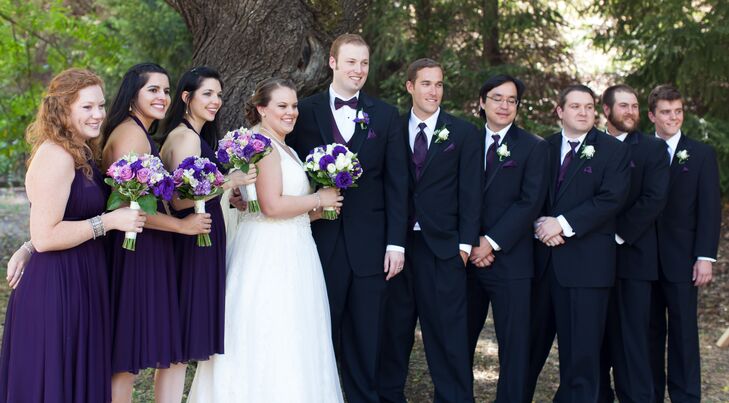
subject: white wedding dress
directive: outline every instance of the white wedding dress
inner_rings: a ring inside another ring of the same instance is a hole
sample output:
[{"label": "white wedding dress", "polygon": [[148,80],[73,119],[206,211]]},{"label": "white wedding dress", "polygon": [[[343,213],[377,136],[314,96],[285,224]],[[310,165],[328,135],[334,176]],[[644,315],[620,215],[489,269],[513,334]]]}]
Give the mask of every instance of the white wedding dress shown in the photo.
[{"label": "white wedding dress", "polygon": [[[271,219],[262,214],[243,212],[234,239],[228,243],[225,309],[225,335],[224,354],[213,356],[210,360],[199,362],[187,402],[197,403],[306,403],[343,402],[331,339],[330,313],[321,264],[311,232],[308,213],[288,219]],[[300,160],[292,156],[272,139],[281,157],[283,194],[295,196],[310,194],[311,190]]]}]

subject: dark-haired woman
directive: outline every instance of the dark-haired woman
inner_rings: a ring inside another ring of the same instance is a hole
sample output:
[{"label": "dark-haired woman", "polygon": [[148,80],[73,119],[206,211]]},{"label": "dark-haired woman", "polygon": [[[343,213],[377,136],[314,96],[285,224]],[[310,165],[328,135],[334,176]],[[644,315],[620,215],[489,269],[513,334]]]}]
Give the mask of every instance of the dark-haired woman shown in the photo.
[{"label": "dark-haired woman", "polygon": [[[175,235],[175,249],[178,262],[178,274],[182,337],[182,355],[184,361],[194,360],[198,361],[207,360],[211,355],[224,353],[224,323],[226,232],[219,196],[206,201],[205,211],[210,214],[212,221],[211,235],[212,247],[197,247],[195,236],[179,234]],[[197,67],[184,73],[178,84],[175,97],[166,120],[160,155],[170,172],[186,158],[192,156],[202,156],[217,164],[222,173],[226,170],[218,163],[214,150],[217,140],[217,128],[216,115],[222,105],[222,87],[219,75],[215,70],[205,67]],[[255,167],[249,175],[236,170],[229,175],[225,187],[236,187],[255,182]],[[171,202],[177,217],[184,218],[194,212],[192,201],[176,199]]]},{"label": "dark-haired woman", "polygon": [[57,402],[75,403],[107,402],[111,399],[110,322],[107,268],[102,235],[109,230],[141,232],[145,217],[127,207],[104,215],[108,191],[95,161],[99,158],[99,129],[105,116],[105,105],[101,78],[86,70],[71,69],[58,74],[51,82],[33,123],[27,129],[27,139],[32,149],[25,181],[30,207],[30,240],[21,247],[31,256],[26,264],[16,267],[22,279],[12,293],[8,302],[0,363],[0,402],[22,402],[26,403]]},{"label": "dark-haired woman", "polygon": [[[182,219],[165,214],[165,206],[160,202],[157,214],[149,216],[143,234],[137,238],[136,251],[129,251],[121,248],[123,233],[118,234],[112,245],[111,278],[113,333],[112,356],[112,396],[114,402],[130,402],[135,376],[142,368],[157,368],[155,376],[155,401],[160,402],[180,402],[183,393],[185,368],[183,362],[178,290],[177,263],[174,253],[173,233],[192,235],[210,232],[210,215],[192,214]],[[150,62],[134,66],[125,74],[103,130],[105,144],[103,150],[103,166],[107,167],[128,152],[158,154],[158,150],[149,133],[165,115],[170,102],[168,73],[161,67]]]}]

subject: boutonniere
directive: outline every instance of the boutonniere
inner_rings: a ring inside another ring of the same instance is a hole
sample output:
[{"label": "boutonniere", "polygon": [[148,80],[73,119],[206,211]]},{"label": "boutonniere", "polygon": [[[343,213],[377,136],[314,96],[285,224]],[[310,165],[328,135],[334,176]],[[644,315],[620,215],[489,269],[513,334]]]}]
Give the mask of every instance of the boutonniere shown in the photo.
[{"label": "boutonniere", "polygon": [[357,111],[356,116],[353,120],[355,123],[359,123],[362,130],[363,129],[364,129],[369,125],[370,119],[369,115],[361,109]]},{"label": "boutonniere", "polygon": [[688,160],[690,156],[686,149],[682,149],[676,153],[676,156],[678,160],[679,164],[683,164]]},{"label": "boutonniere", "polygon": [[438,129],[434,132],[434,136],[436,137],[435,142],[436,143],[441,143],[447,140],[448,140],[449,135],[449,131],[444,124],[442,127]]},{"label": "boutonniere", "polygon": [[507,159],[510,155],[510,151],[506,143],[502,143],[496,150],[496,153],[499,158],[499,162],[502,162],[506,157]]},{"label": "boutonniere", "polygon": [[582,149],[580,154],[580,158],[583,159],[589,159],[593,158],[596,152],[595,146],[591,145],[585,145]]}]

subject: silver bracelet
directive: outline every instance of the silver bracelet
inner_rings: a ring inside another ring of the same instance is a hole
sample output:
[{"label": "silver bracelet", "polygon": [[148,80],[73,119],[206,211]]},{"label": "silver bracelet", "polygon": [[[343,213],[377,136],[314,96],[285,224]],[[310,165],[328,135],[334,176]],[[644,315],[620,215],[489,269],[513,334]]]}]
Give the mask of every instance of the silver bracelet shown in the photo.
[{"label": "silver bracelet", "polygon": [[320,193],[316,192],[314,194],[316,198],[317,202],[316,207],[311,211],[316,211],[320,207],[321,201]]},{"label": "silver bracelet", "polygon": [[21,246],[23,249],[27,251],[29,255],[32,255],[35,251],[35,249],[31,241],[25,241]]},{"label": "silver bracelet", "polygon": [[100,237],[105,235],[105,230],[100,216],[96,216],[89,219],[88,220],[92,228],[93,232],[93,239]]}]

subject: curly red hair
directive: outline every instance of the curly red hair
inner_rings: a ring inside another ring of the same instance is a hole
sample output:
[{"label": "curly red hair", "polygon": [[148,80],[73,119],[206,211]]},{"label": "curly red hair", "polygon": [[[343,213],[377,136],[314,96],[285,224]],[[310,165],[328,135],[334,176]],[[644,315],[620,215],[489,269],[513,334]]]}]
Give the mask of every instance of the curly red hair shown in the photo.
[{"label": "curly red hair", "polygon": [[26,128],[26,141],[31,145],[32,150],[27,163],[30,164],[38,148],[46,141],[50,141],[62,147],[73,157],[76,169],[81,168],[86,176],[90,178],[92,174],[92,168],[89,163],[89,159],[98,160],[100,153],[100,137],[92,139],[84,139],[73,132],[69,117],[71,113],[71,105],[79,98],[79,91],[90,86],[99,86],[103,89],[103,80],[91,71],[83,69],[72,68],[64,71],[55,76],[51,81],[46,94],[42,100],[34,121]]}]

